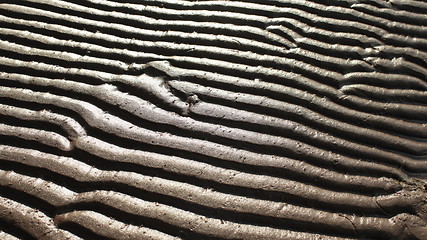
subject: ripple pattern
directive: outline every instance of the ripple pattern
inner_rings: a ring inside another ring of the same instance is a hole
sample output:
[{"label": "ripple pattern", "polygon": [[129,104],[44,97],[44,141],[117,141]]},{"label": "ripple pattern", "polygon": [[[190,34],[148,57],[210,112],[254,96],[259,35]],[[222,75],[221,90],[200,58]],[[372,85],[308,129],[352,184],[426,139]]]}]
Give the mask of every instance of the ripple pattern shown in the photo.
[{"label": "ripple pattern", "polygon": [[0,239],[331,239],[427,239],[427,2],[419,0],[333,0],[329,1],[269,0],[214,1],[164,0],[1,0],[0,6]]}]

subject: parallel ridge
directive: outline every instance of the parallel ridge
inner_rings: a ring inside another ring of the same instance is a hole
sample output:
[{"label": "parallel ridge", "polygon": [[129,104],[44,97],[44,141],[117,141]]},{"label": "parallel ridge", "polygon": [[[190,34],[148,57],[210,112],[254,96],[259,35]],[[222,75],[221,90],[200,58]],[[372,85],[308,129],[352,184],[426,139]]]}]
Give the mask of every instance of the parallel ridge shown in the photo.
[{"label": "parallel ridge", "polygon": [[356,239],[426,239],[427,110],[427,3],[420,1],[341,0],[323,1],[276,0],[266,1],[83,0],[33,0],[4,1],[0,5],[0,239]]}]

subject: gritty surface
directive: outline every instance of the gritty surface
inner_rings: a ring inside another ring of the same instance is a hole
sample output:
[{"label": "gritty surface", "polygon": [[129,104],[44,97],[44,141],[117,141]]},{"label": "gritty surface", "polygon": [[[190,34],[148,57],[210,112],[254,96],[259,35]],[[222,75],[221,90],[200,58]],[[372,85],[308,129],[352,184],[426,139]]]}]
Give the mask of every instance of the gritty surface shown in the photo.
[{"label": "gritty surface", "polygon": [[338,0],[326,1],[269,0],[263,1],[83,0],[24,0],[0,2],[0,239],[427,239],[427,25],[427,3],[423,1]]}]

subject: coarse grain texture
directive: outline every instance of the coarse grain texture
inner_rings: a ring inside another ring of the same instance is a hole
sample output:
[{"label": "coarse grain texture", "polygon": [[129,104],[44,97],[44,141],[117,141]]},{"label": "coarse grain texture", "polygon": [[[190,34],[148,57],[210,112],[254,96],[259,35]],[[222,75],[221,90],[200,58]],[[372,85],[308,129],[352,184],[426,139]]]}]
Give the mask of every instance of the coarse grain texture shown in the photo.
[{"label": "coarse grain texture", "polygon": [[161,0],[2,0],[0,4],[0,239],[356,239],[427,239],[427,25],[427,5],[425,1],[339,0],[324,1],[276,0],[209,1]]}]

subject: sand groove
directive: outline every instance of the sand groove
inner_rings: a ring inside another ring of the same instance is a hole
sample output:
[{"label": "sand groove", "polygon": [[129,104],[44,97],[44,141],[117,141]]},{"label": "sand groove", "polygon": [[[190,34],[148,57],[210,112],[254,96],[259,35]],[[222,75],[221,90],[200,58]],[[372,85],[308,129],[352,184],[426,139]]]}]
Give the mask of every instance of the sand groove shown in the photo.
[{"label": "sand groove", "polygon": [[260,1],[84,0],[5,0],[0,6],[0,239],[332,239],[426,239],[427,113],[427,5],[424,1],[282,0]]}]

